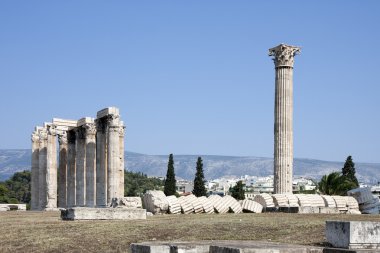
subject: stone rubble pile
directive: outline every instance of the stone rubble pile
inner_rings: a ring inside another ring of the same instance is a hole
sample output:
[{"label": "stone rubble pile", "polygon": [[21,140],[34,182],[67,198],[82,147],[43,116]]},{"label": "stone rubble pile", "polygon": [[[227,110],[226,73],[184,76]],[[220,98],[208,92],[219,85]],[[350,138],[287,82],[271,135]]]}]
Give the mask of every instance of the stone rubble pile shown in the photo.
[{"label": "stone rubble pile", "polygon": [[127,208],[142,208],[142,201],[140,197],[123,197],[121,198],[120,199],[119,206]]},{"label": "stone rubble pile", "polygon": [[378,213],[379,200],[363,196],[360,200],[368,202],[358,203],[357,199],[352,196],[334,196],[311,194],[276,194],[270,195],[265,193],[256,195],[253,200],[249,199],[239,201],[228,195],[223,197],[216,195],[197,197],[191,194],[186,196],[182,196],[178,198],[175,196],[170,196],[166,197],[162,191],[148,191],[143,198],[144,205],[148,212],[155,214],[160,214],[165,213],[176,214],[180,213],[184,214],[199,213],[217,213],[221,214],[230,212],[235,213],[248,212],[257,213],[275,211],[295,212],[304,213],[336,213],[359,214],[363,211],[363,213],[375,213],[375,207]]},{"label": "stone rubble pile", "polygon": [[362,213],[367,214],[379,214],[380,206],[379,198],[371,194],[370,188],[357,188],[347,192],[348,195],[351,196],[356,199],[359,204],[359,209]]}]

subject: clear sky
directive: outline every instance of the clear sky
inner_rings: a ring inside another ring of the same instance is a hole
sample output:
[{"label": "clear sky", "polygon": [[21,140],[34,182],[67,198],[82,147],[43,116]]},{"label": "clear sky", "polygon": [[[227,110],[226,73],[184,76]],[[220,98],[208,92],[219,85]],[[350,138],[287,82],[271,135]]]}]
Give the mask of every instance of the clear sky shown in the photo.
[{"label": "clear sky", "polygon": [[274,65],[268,54],[268,49],[281,43],[302,46],[302,53],[295,58],[294,79],[294,157],[341,161],[351,154],[356,162],[380,162],[380,82],[379,78],[380,44],[380,1],[234,1],[212,0],[166,1],[9,1],[0,1],[0,148],[30,148],[30,133],[35,126],[54,117],[76,119],[86,116],[95,116],[97,111],[108,106],[119,106],[126,126],[126,150],[149,154],[204,154],[256,156],[273,157],[274,87]]}]

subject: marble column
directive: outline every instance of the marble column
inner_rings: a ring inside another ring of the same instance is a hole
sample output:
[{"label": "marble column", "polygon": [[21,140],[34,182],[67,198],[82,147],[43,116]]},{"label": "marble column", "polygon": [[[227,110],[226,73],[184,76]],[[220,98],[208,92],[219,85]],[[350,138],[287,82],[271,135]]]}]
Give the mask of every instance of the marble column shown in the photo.
[{"label": "marble column", "polygon": [[43,128],[39,131],[39,185],[39,210],[43,210],[46,208],[47,200],[47,184],[46,180],[47,170],[47,144],[48,136],[47,129]]},{"label": "marble column", "polygon": [[86,173],[85,171],[86,179],[86,187],[85,185],[86,193],[86,201],[85,205],[88,207],[94,207],[96,202],[96,125],[93,123],[89,123],[84,125],[86,132],[85,144],[86,148]]},{"label": "marble column", "polygon": [[76,206],[82,207],[85,206],[85,179],[86,157],[86,137],[85,128],[81,127],[79,127],[75,129],[76,135]]},{"label": "marble column", "polygon": [[32,160],[31,165],[32,163],[31,170],[31,210],[39,210],[39,135],[37,131],[34,131],[31,138],[32,144]]},{"label": "marble column", "polygon": [[96,125],[97,129],[96,136],[96,206],[101,207],[107,207],[107,148],[106,150],[107,142],[107,117],[101,117],[96,120]]},{"label": "marble column", "polygon": [[57,208],[57,147],[56,142],[57,144],[57,140],[56,125],[49,125],[48,128],[47,152],[47,173],[46,177],[47,185],[47,201],[46,210],[53,210]]},{"label": "marble column", "polygon": [[125,165],[124,156],[124,139],[125,131],[125,127],[122,122],[120,125],[119,132],[119,142],[120,156],[120,160],[119,179],[120,177],[119,184],[119,197],[124,197],[124,169]]},{"label": "marble column", "polygon": [[120,142],[119,131],[119,114],[109,114],[108,118],[107,155],[107,205],[110,206],[114,198],[119,198],[119,187],[120,185],[119,180],[120,176],[119,172],[120,168],[120,150],[119,146]]},{"label": "marble column", "polygon": [[71,207],[75,206],[76,202],[76,143],[75,145],[76,141],[75,131],[71,130],[67,132],[68,149],[67,164],[67,207]]},{"label": "marble column", "polygon": [[279,46],[269,49],[269,56],[273,56],[276,71],[275,88],[275,112],[274,135],[274,193],[282,194],[287,193],[292,193],[293,160],[293,74],[294,56],[300,53],[300,48],[283,44],[280,44]]},{"label": "marble column", "polygon": [[67,133],[68,132],[64,131],[58,135],[59,149],[59,159],[58,180],[58,207],[64,208],[67,207],[67,164],[68,148]]}]

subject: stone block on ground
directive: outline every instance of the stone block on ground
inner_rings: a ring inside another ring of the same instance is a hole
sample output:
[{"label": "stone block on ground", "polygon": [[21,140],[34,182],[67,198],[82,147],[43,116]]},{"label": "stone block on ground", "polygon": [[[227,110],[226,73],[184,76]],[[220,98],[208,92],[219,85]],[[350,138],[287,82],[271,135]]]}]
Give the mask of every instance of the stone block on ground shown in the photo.
[{"label": "stone block on ground", "polygon": [[169,204],[163,191],[148,191],[144,194],[143,198],[144,206],[148,212],[150,212],[154,214],[167,213],[169,208]]},{"label": "stone block on ground", "polygon": [[287,197],[289,205],[289,207],[297,207],[299,206],[298,201],[299,201],[296,195],[294,194],[286,194],[285,196]]},{"label": "stone block on ground", "polygon": [[178,198],[179,204],[180,202],[181,209],[183,214],[189,214],[194,212],[194,210],[193,206],[186,198],[186,196],[182,196]]},{"label": "stone block on ground", "polygon": [[61,219],[66,220],[127,220],[142,219],[146,219],[146,210],[139,208],[95,208],[79,207],[70,208],[61,210]]},{"label": "stone block on ground", "polygon": [[187,201],[192,204],[194,212],[195,213],[202,213],[204,212],[202,202],[199,200],[198,199],[195,195],[191,194],[187,196],[186,197],[186,201]]},{"label": "stone block on ground", "polygon": [[260,204],[252,200],[246,199],[244,201],[243,199],[242,207],[243,211],[251,212],[256,213],[261,213],[263,209],[263,206]]},{"label": "stone block on ground", "polygon": [[243,211],[241,206],[237,200],[231,196],[228,195],[223,197],[223,200],[227,202],[226,203],[230,210],[231,211],[234,213],[241,213]]},{"label": "stone block on ground", "polygon": [[273,194],[272,196],[274,204],[277,207],[287,207],[289,206],[289,202],[288,199],[285,194]]},{"label": "stone block on ground", "polygon": [[373,197],[372,198],[372,194],[370,188],[366,187],[364,188],[359,188],[353,189],[347,192],[347,195],[355,198],[359,204],[362,204],[371,201]]},{"label": "stone block on ground", "polygon": [[347,207],[346,199],[342,196],[332,196],[334,200],[336,203],[336,208],[341,212],[347,212],[348,208]]},{"label": "stone block on ground", "polygon": [[26,211],[26,204],[0,204],[0,211]]},{"label": "stone block on ground", "polygon": [[218,213],[227,213],[229,211],[229,207],[228,206],[225,202],[221,196],[217,195],[210,195],[208,198],[212,203],[214,207],[214,210]]},{"label": "stone block on ground", "polygon": [[325,203],[325,207],[334,208],[336,208],[336,206],[337,208],[336,203],[333,197],[329,195],[322,195],[322,199],[323,198]]},{"label": "stone block on ground", "polygon": [[380,249],[380,222],[358,221],[326,221],[326,235],[327,241],[335,247],[339,248],[354,249]]},{"label": "stone block on ground", "polygon": [[263,208],[270,208],[275,207],[273,200],[273,198],[268,194],[265,193],[257,195],[254,197],[254,201],[257,202],[263,206]]},{"label": "stone block on ground", "polygon": [[203,209],[205,213],[214,213],[214,209],[213,205],[210,200],[206,197],[204,196],[200,196],[202,197],[198,197],[198,199],[202,204]]},{"label": "stone block on ground", "polygon": [[177,197],[173,195],[169,196],[166,197],[168,198],[166,198],[168,202],[169,208],[169,213],[173,214],[177,214],[181,213],[181,206],[179,202]]},{"label": "stone block on ground", "polygon": [[124,206],[128,208],[142,208],[142,202],[141,197],[122,197],[121,199],[120,197],[120,201],[119,205],[121,206]]}]

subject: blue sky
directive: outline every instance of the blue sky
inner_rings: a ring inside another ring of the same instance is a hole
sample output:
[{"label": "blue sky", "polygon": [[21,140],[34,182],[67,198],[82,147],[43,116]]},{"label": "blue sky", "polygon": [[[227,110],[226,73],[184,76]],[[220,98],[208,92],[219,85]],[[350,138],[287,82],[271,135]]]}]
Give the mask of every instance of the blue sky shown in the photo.
[{"label": "blue sky", "polygon": [[378,65],[380,57],[380,1],[252,1],[194,0],[190,1],[0,1],[0,111],[2,118],[0,128],[0,148],[30,148],[30,135],[34,126],[55,117],[74,119],[96,115],[96,111],[109,106],[118,106],[127,126],[125,144],[127,150],[149,154],[200,154],[273,156],[274,66],[267,49],[282,43],[301,46],[303,52],[295,59],[294,78],[294,141],[295,157],[342,161],[351,154],[356,162],[380,162],[380,86]]}]

